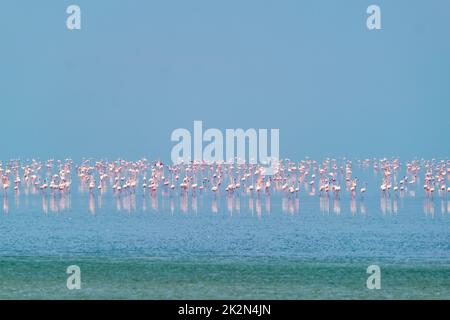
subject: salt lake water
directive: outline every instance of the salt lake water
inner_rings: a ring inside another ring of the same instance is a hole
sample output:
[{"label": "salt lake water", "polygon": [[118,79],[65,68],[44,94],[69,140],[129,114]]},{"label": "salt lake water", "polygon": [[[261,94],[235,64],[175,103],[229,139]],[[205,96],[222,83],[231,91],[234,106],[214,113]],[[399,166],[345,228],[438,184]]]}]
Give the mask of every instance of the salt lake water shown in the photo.
[{"label": "salt lake water", "polygon": [[[427,197],[419,185],[401,194],[380,195],[377,179],[371,172],[366,172],[367,193],[353,197],[343,193],[338,200],[332,195],[311,195],[303,188],[298,195],[253,193],[213,194],[209,192],[183,195],[179,192],[161,192],[153,196],[139,189],[133,194],[95,193],[81,192],[74,187],[69,194],[11,193],[0,198],[4,205],[0,209],[0,299],[412,299],[450,299],[450,197],[445,194]],[[381,290],[370,290],[366,288],[367,267],[374,264],[381,267]],[[78,265],[81,270],[82,290],[68,290],[66,268],[70,265]]]}]

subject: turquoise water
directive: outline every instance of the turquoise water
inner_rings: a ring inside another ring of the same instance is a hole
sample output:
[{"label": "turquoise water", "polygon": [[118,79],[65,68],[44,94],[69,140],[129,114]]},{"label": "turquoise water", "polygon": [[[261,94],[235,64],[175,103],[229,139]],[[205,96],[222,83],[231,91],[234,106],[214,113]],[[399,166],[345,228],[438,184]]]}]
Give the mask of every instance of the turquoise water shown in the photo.
[{"label": "turquoise water", "polygon": [[[138,190],[135,195],[115,196],[111,193],[90,195],[73,189],[70,195],[10,194],[3,201],[0,219],[0,299],[132,299],[408,299],[413,298],[450,299],[450,204],[446,197],[437,195],[432,199],[425,198],[418,189],[415,195],[410,191],[400,196],[380,197],[377,191],[369,190],[365,196],[352,199],[343,195],[339,201],[331,197],[310,196],[304,191],[298,196],[236,194],[232,197],[201,194],[184,196],[164,194],[153,197]],[[381,267],[381,290],[366,289],[367,267],[375,263]],[[81,290],[68,290],[66,268],[75,264],[81,268]]]}]

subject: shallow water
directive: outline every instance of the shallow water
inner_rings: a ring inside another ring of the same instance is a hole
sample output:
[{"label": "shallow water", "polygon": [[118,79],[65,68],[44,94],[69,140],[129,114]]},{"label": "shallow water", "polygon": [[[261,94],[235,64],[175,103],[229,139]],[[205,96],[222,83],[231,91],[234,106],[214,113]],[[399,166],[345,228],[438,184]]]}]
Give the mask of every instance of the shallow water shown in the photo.
[{"label": "shallow water", "polygon": [[[450,299],[450,204],[446,194],[429,199],[417,186],[401,194],[381,196],[375,188],[353,198],[343,193],[339,199],[329,196],[310,195],[306,189],[297,196],[235,193],[232,197],[207,193],[194,196],[168,192],[155,197],[137,190],[135,195],[93,194],[73,189],[69,195],[13,194],[4,197],[0,225],[0,298],[127,299],[355,299],[417,298],[432,299]],[[67,290],[65,269],[74,263],[81,268],[82,290]],[[381,267],[382,290],[366,289],[367,267],[375,263]]]}]

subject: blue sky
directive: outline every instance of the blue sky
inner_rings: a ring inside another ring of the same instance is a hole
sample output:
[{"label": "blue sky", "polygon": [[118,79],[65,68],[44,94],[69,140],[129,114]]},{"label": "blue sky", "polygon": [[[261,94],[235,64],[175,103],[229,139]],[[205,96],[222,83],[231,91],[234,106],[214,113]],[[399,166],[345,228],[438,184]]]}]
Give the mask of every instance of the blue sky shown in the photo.
[{"label": "blue sky", "polygon": [[[175,128],[193,128],[193,120],[202,120],[205,128],[280,128],[280,155],[294,159],[330,156],[370,157],[374,156],[431,157],[448,157],[450,148],[450,1],[417,1],[331,1],[234,1],[185,0],[181,1],[79,1],[27,1],[2,1],[0,13],[0,118],[3,135],[0,144],[0,158],[4,160],[13,157],[141,157],[169,159],[172,146],[170,135]],[[70,31],[66,29],[66,7],[71,4],[80,5],[82,12],[82,30]],[[366,9],[371,3],[381,6],[382,30],[370,31],[366,28]]]}]

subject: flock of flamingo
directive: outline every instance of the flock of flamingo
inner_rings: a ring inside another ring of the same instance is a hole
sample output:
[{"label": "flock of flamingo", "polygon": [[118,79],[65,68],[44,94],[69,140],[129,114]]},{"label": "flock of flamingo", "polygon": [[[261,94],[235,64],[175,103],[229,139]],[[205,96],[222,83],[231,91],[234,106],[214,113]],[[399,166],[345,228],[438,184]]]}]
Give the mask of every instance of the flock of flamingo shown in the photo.
[{"label": "flock of flamingo", "polygon": [[[282,195],[282,209],[289,212],[298,211],[300,194],[311,196],[320,196],[320,209],[329,208],[330,197],[334,202],[334,212],[340,213],[339,201],[342,195],[350,199],[350,209],[354,213],[357,197],[361,203],[361,211],[364,211],[364,195],[368,190],[372,193],[379,192],[382,210],[386,211],[389,199],[395,199],[407,195],[414,196],[423,184],[424,199],[432,200],[435,194],[443,200],[450,196],[450,160],[414,160],[403,163],[398,158],[368,159],[354,161],[344,158],[339,160],[329,158],[319,161],[307,158],[297,162],[286,159],[279,161],[272,175],[265,175],[265,168],[257,164],[241,163],[210,163],[194,161],[186,164],[167,165],[159,161],[152,161],[141,159],[137,161],[117,160],[113,161],[84,159],[77,164],[71,159],[59,160],[52,159],[44,161],[33,159],[24,161],[10,160],[0,164],[1,186],[3,190],[4,212],[8,211],[8,194],[13,192],[17,199],[21,192],[27,194],[41,194],[43,211],[48,210],[47,197],[52,208],[64,209],[70,206],[70,195],[75,184],[79,192],[89,194],[89,210],[95,213],[95,198],[101,208],[102,194],[113,193],[118,208],[122,207],[130,209],[134,207],[136,194],[141,194],[144,200],[149,196],[152,202],[152,207],[157,208],[158,195],[166,196],[172,200],[170,206],[173,212],[173,198],[177,196],[181,198],[180,208],[184,211],[189,211],[187,202],[190,197],[193,211],[197,211],[197,197],[210,194],[213,198],[211,210],[218,213],[217,198],[226,197],[228,209],[239,208],[241,195],[248,196],[251,210],[255,207],[252,199],[256,198],[256,213],[261,211],[260,198],[265,197],[265,206],[270,212],[270,198],[272,194]],[[354,174],[354,166],[364,169],[372,169],[379,182],[378,186],[370,185]]]}]

